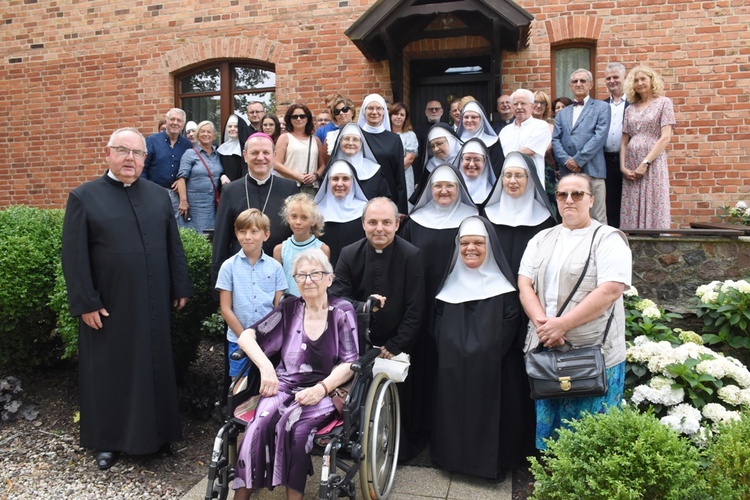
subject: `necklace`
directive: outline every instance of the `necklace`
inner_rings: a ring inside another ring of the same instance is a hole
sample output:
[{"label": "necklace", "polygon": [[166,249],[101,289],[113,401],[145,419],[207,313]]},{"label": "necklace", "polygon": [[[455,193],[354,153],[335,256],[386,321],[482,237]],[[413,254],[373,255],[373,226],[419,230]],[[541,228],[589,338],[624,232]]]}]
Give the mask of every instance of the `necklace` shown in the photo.
[{"label": "necklace", "polygon": [[[266,207],[269,200],[272,189],[273,188],[274,176],[272,173],[270,176],[271,178],[268,192],[266,196],[266,199],[261,210],[261,212],[265,214]],[[248,187],[248,178],[250,174],[248,172],[244,179],[244,184],[246,197],[247,207],[248,209],[251,208],[250,203]]]}]

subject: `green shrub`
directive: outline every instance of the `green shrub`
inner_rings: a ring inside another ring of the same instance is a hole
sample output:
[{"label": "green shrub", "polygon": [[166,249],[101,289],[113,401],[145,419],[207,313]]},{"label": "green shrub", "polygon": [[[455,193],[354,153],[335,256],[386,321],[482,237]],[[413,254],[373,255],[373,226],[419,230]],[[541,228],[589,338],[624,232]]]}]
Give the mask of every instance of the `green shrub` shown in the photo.
[{"label": "green shrub", "polygon": [[[189,274],[194,293],[181,312],[172,309],[172,336],[174,363],[178,377],[183,376],[189,365],[196,359],[198,347],[203,333],[203,323],[216,312],[216,305],[210,294],[210,280],[211,246],[206,238],[189,229],[180,229],[180,234],[187,259]],[[78,319],[70,317],[64,278],[59,260],[57,258],[55,288],[50,304],[57,314],[57,330],[65,345],[64,357],[70,357],[78,352]]]},{"label": "green shrub", "polygon": [[182,311],[172,311],[172,337],[175,366],[178,377],[184,375],[189,365],[196,359],[199,345],[203,332],[203,322],[212,316],[217,310],[217,305],[212,296],[210,286],[211,244],[205,237],[192,230],[181,228],[180,233],[188,264],[190,278],[193,290],[193,294]]},{"label": "green shrub", "polygon": [[544,465],[532,457],[531,471],[537,481],[532,498],[545,499],[569,499],[573,498],[592,499],[660,499],[711,498],[701,475],[700,452],[690,442],[662,424],[652,414],[642,414],[631,408],[611,409],[607,414],[588,414],[579,420],[570,422],[571,429],[560,428],[558,440],[548,442],[548,450],[543,453]]},{"label": "green shrub", "polygon": [[49,299],[54,287],[55,266],[60,256],[63,210],[45,210],[22,206],[15,206],[0,210],[0,298],[0,369],[11,371],[29,371],[41,366],[47,366],[60,356],[61,341],[54,333],[55,313],[48,307]]},{"label": "green shrub", "polygon": [[745,411],[740,421],[730,422],[721,426],[721,431],[715,441],[708,449],[708,466],[706,474],[706,479],[715,496],[728,499],[750,499],[750,411]]}]

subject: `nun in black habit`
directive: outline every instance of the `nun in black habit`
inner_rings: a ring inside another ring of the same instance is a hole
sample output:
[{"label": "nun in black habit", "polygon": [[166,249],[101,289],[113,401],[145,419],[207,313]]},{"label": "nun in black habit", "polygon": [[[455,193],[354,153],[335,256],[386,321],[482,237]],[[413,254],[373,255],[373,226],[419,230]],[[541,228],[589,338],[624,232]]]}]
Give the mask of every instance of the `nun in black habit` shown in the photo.
[{"label": "nun in black habit", "polygon": [[488,220],[478,216],[465,219],[460,225],[450,266],[436,298],[436,341],[438,353],[435,399],[435,422],[432,431],[431,449],[432,459],[444,469],[500,481],[504,479],[506,471],[525,464],[528,428],[533,432],[535,420],[525,421],[529,417],[522,409],[525,403],[524,398],[530,402],[527,378],[520,379],[509,376],[508,365],[523,364],[523,354],[518,345],[521,308],[514,278]]},{"label": "nun in black habit", "polygon": [[460,122],[457,132],[458,137],[465,143],[470,139],[475,138],[481,140],[488,150],[488,160],[494,172],[495,176],[497,176],[502,166],[504,160],[503,151],[497,134],[489,121],[482,105],[475,101],[470,101],[462,108],[461,113]]},{"label": "nun in black habit", "polygon": [[472,201],[460,176],[453,166],[445,163],[435,168],[426,180],[426,186],[410,215],[402,224],[401,237],[420,249],[423,257],[423,269],[425,281],[425,320],[421,325],[416,347],[413,351],[409,377],[413,379],[416,387],[422,387],[421,400],[415,404],[424,409],[422,416],[423,433],[427,433],[431,423],[432,394],[434,389],[434,380],[437,362],[437,356],[434,338],[434,300],[441,282],[449,265],[459,225],[465,218],[478,215],[478,210]]},{"label": "nun in black habit", "polygon": [[247,166],[242,154],[249,131],[248,126],[245,121],[236,114],[231,114],[227,120],[222,143],[218,150],[224,174],[229,178],[230,182],[239,179],[247,173]]},{"label": "nun in black habit", "polygon": [[330,165],[322,181],[321,186],[315,198],[316,203],[325,221],[325,234],[319,238],[329,247],[331,264],[335,268],[341,249],[365,237],[361,217],[365,206],[368,201],[359,184],[353,166],[346,160],[335,160]]},{"label": "nun in black habit", "polygon": [[380,196],[391,198],[391,192],[380,164],[376,160],[372,150],[360,127],[354,123],[348,123],[340,129],[330,160],[328,169],[336,160],[345,160],[353,167],[360,187],[368,200]]},{"label": "nun in black habit", "polygon": [[[386,180],[390,191],[390,198],[397,206],[400,214],[408,214],[408,209],[404,162],[404,153],[402,141],[399,135],[391,132],[387,105],[383,97],[378,94],[370,94],[364,99],[358,120],[358,124],[362,129],[364,135],[377,161],[381,167],[382,174]],[[360,175],[360,181],[364,180]]]},{"label": "nun in black habit", "polygon": [[464,143],[454,162],[460,172],[472,199],[476,206],[481,209],[488,199],[496,180],[496,176],[489,162],[489,153],[487,148],[481,140],[477,138],[473,138]]},{"label": "nun in black habit", "polygon": [[422,194],[427,183],[430,175],[437,166],[444,163],[453,164],[458,154],[463,143],[458,138],[450,125],[440,122],[432,126],[428,132],[425,146],[427,150],[424,155],[424,164],[422,169],[420,178],[415,179],[416,184],[416,188],[409,201],[412,205],[416,204]]},{"label": "nun in black habit", "polygon": [[511,152],[506,157],[501,174],[483,210],[483,214],[492,224],[513,273],[517,277],[521,260],[529,241],[541,230],[555,226],[557,222],[548,200],[543,182],[537,175],[535,164],[530,157],[518,152]]}]

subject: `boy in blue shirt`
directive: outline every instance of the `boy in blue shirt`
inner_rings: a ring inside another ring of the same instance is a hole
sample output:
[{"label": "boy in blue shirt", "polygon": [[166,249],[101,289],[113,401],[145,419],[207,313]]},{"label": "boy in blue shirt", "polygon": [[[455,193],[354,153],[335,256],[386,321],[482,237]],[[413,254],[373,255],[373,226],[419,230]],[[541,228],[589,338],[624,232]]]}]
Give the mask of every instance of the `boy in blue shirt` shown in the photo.
[{"label": "boy in blue shirt", "polygon": [[[220,268],[216,285],[220,298],[221,313],[227,324],[228,356],[238,349],[237,338],[244,330],[264,317],[278,304],[288,285],[281,264],[263,252],[262,245],[270,236],[270,219],[259,210],[252,208],[240,213],[234,223],[236,237],[242,248],[239,252],[225,261]],[[234,378],[241,372],[246,360],[234,361],[229,357],[229,375]]]}]

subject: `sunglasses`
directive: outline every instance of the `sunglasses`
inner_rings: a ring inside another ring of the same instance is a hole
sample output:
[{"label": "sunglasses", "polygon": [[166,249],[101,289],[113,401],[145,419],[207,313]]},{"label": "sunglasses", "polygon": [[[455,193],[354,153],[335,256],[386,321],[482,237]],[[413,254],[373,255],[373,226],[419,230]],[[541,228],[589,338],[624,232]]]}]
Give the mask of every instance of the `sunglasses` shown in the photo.
[{"label": "sunglasses", "polygon": [[337,116],[343,113],[346,113],[350,111],[350,109],[348,106],[344,106],[340,108],[334,110],[334,116]]},{"label": "sunglasses", "polygon": [[303,114],[299,114],[301,115],[292,115],[289,117],[293,120],[302,120],[307,118],[307,116]]},{"label": "sunglasses", "polygon": [[567,201],[568,195],[572,198],[574,202],[578,202],[582,200],[584,195],[590,195],[592,194],[587,192],[581,191],[572,191],[570,192],[556,191],[555,194],[556,199],[561,202]]},{"label": "sunglasses", "polygon": [[440,107],[430,107],[426,109],[429,111],[432,112],[442,111],[442,108]]}]

